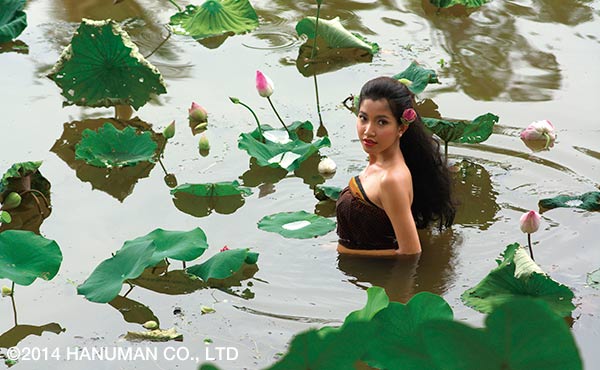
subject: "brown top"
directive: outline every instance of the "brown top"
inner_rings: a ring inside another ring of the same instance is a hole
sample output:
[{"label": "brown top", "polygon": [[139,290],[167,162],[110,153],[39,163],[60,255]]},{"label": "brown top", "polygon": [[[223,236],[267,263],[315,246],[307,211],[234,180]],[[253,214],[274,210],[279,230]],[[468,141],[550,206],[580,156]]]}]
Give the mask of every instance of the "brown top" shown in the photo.
[{"label": "brown top", "polygon": [[348,187],[344,188],[339,197],[336,204],[338,242],[343,246],[350,249],[365,249],[369,250],[386,249],[398,249],[396,238],[391,222],[385,211],[373,203],[367,196],[357,175],[350,180]]}]

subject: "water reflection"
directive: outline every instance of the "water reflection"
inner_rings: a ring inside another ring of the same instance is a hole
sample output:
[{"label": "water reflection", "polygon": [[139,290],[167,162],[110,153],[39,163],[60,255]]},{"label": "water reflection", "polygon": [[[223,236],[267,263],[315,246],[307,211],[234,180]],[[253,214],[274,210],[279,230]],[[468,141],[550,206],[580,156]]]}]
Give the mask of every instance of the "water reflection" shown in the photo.
[{"label": "water reflection", "polygon": [[[472,98],[480,100],[529,101],[543,101],[552,99],[555,90],[560,89],[562,77],[560,67],[554,54],[537,48],[523,35],[523,31],[517,27],[515,15],[521,16],[522,14],[513,14],[516,8],[503,1],[490,2],[468,16],[458,16],[444,12],[434,12],[428,0],[421,0],[421,7],[426,13],[436,33],[441,33],[444,39],[439,41],[453,58],[449,69],[461,89]],[[413,3],[413,12],[419,13],[419,7]],[[553,9],[562,7],[547,6]],[[568,13],[567,7],[563,10]]]},{"label": "water reflection", "polygon": [[166,143],[163,136],[152,131],[152,126],[136,117],[130,120],[120,120],[112,118],[100,118],[69,122],[65,123],[63,133],[50,150],[56,154],[72,168],[76,171],[76,176],[82,181],[91,183],[93,188],[105,192],[122,202],[125,198],[131,194],[138,180],[147,177],[156,164],[144,161],[132,166],[109,168],[101,168],[88,165],[85,161],[75,159],[75,147],[81,140],[81,134],[86,129],[96,130],[108,122],[114,125],[117,129],[121,130],[128,126],[132,126],[141,131],[149,131],[152,135],[152,139],[158,144],[157,155]]},{"label": "water reflection", "polygon": [[66,329],[61,327],[58,323],[50,323],[42,326],[26,325],[16,325],[4,333],[0,335],[0,348],[9,348],[15,346],[28,336],[33,335],[41,336],[45,332],[51,332],[57,334],[63,333]]},{"label": "water reflection", "polygon": [[108,304],[119,311],[123,317],[126,322],[142,324],[146,323],[148,321],[154,321],[159,324],[159,320],[154,314],[149,307],[143,304],[125,297],[121,296],[117,296],[110,302]]},{"label": "water reflection", "polygon": [[33,193],[26,193],[22,195],[21,204],[16,208],[10,210],[9,212],[12,218],[11,223],[4,223],[0,224],[0,232],[7,230],[25,230],[40,234],[40,227],[43,222],[50,214],[52,209],[51,206],[44,201],[40,201]]},{"label": "water reflection", "polygon": [[179,191],[174,194],[173,202],[177,209],[187,214],[197,217],[204,217],[210,215],[214,209],[214,211],[221,214],[231,214],[244,205],[245,201],[244,196],[241,194],[222,196],[199,195],[188,193],[183,191]]},{"label": "water reflection", "polygon": [[581,23],[588,22],[593,20],[594,12],[593,8],[585,4],[587,2],[592,3],[592,0],[562,0],[560,1],[542,1],[538,2],[534,1],[530,2],[526,6],[512,2],[506,2],[506,8],[511,14],[532,20],[537,22],[552,23],[558,23],[570,26],[575,26]]},{"label": "water reflection", "polygon": [[0,43],[0,54],[4,53],[13,52],[19,53],[22,54],[28,54],[29,52],[29,46],[25,43],[19,40],[15,40],[10,42]]}]

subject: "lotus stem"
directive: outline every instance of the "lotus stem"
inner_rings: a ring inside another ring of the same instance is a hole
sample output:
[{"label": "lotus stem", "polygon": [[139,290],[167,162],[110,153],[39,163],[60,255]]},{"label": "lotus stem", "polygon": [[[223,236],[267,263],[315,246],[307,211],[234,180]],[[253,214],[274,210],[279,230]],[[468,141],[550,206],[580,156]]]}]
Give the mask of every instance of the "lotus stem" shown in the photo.
[{"label": "lotus stem", "polygon": [[289,130],[278,113],[273,104],[270,98],[271,97],[267,97],[268,100],[271,106],[277,117],[287,132],[289,136],[290,135],[290,131]]},{"label": "lotus stem", "polygon": [[135,286],[132,284],[128,282],[128,283],[130,287],[127,291],[123,296],[123,298],[127,297],[128,294],[132,291]]},{"label": "lotus stem", "polygon": [[39,213],[43,216],[44,214],[43,209],[42,211],[41,205],[38,199],[38,195],[44,200],[45,206],[50,210],[50,206],[49,202],[43,193],[35,189],[30,189],[20,193],[21,197],[22,196],[26,194],[31,193],[31,194],[33,198],[36,203]]},{"label": "lotus stem", "polygon": [[182,8],[173,0],[167,0],[176,7],[177,7],[178,11],[181,12],[182,10]]},{"label": "lotus stem", "polygon": [[249,110],[252,114],[257,124],[259,133],[261,138],[261,142],[265,142],[264,136],[263,135],[263,131],[258,118],[254,111],[247,105],[244,103],[240,101],[238,101],[237,104],[239,104],[243,106]]},{"label": "lotus stem", "polygon": [[[320,9],[321,3],[317,1],[317,10],[315,28],[315,33],[313,42],[313,46],[311,52],[311,62],[315,55],[317,44],[318,27],[320,14]],[[317,109],[319,120],[320,125],[324,124],[323,123],[320,108],[319,96],[316,72],[313,68],[313,78],[314,82],[316,99]]]},{"label": "lotus stem", "polygon": [[530,253],[531,259],[534,260],[533,251],[531,241],[531,235],[530,233],[526,234],[528,235],[528,245]]},{"label": "lotus stem", "polygon": [[166,175],[168,175],[168,173],[159,156],[158,161],[161,167],[165,174]]},{"label": "lotus stem", "polygon": [[146,59],[153,55],[156,51],[166,43],[171,36],[172,35],[171,31],[167,28],[168,34],[166,38],[160,43],[159,44],[151,53],[144,57],[146,58]]},{"label": "lotus stem", "polygon": [[14,298],[15,286],[14,282],[12,282],[11,289],[12,290],[11,295],[11,299],[13,311],[14,321],[16,327],[18,324],[17,317],[17,313],[16,306]]},{"label": "lotus stem", "polygon": [[183,267],[183,269],[186,269],[186,261],[182,261]]}]

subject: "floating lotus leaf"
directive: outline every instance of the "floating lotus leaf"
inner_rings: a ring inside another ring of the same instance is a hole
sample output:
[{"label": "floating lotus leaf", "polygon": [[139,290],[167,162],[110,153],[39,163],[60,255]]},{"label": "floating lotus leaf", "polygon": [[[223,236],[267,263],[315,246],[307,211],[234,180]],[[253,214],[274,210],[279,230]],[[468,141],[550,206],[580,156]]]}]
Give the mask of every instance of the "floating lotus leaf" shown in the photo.
[{"label": "floating lotus leaf", "polygon": [[174,195],[174,202],[177,208],[186,213],[199,217],[207,216],[213,210],[222,214],[229,214],[234,212],[244,204],[244,196],[252,195],[252,189],[240,186],[236,180],[232,182],[205,183],[203,184],[183,184],[171,190],[171,194]]},{"label": "floating lotus leaf", "polygon": [[137,47],[131,40],[128,34],[115,22],[111,20],[95,21],[84,19],[73,37],[72,41],[64,50],[48,76],[63,90],[61,94],[67,99],[65,105],[76,105],[94,107],[106,107],[118,105],[130,105],[136,109],[147,103],[154,94],[166,93],[166,88],[160,72],[141,55]]},{"label": "floating lotus leaf", "polygon": [[291,238],[304,239],[324,235],[335,229],[337,223],[327,218],[303,211],[295,212],[283,212],[263,217],[258,223],[258,228],[266,231],[275,232],[287,238]]},{"label": "floating lotus leaf", "polygon": [[596,191],[592,191],[576,196],[561,195],[553,198],[548,198],[540,200],[538,204],[541,209],[549,210],[560,207],[571,208],[578,208],[590,211],[600,211],[600,192]]},{"label": "floating lotus leaf", "polygon": [[13,327],[1,335],[0,336],[0,348],[10,348],[15,346],[27,337],[31,335],[42,336],[42,334],[46,332],[50,332],[55,334],[59,334],[67,330],[63,328],[57,323],[50,323],[42,326],[24,325],[17,325]]},{"label": "floating lotus leaf", "polygon": [[554,312],[561,316],[568,316],[575,307],[572,302],[574,295],[569,288],[553,280],[540,269],[531,259],[525,250],[516,243],[507,247],[502,256],[503,260],[497,260],[499,266],[492,270],[479,284],[463,293],[460,297],[466,305],[483,313],[489,313],[502,304],[518,296],[526,296],[545,301]]},{"label": "floating lotus leaf", "polygon": [[51,280],[57,273],[60,267],[62,260],[62,254],[58,245],[55,241],[47,239],[30,231],[16,230],[8,230],[0,233],[0,278],[6,278],[17,284],[26,286],[32,284],[37,277],[46,280]]},{"label": "floating lotus leaf", "polygon": [[414,94],[418,94],[424,91],[427,85],[431,83],[440,83],[438,79],[435,71],[431,69],[426,69],[421,66],[416,62],[412,62],[408,68],[392,77],[397,80],[404,79],[408,80],[411,82],[408,87]]},{"label": "floating lotus leaf", "polygon": [[499,117],[490,113],[476,117],[473,121],[467,121],[461,120],[453,121],[423,117],[422,120],[426,127],[439,137],[445,142],[470,143],[468,144],[480,143],[486,140],[492,134],[494,124],[498,122]]},{"label": "floating lotus leaf", "polygon": [[320,200],[325,200],[329,199],[335,201],[339,198],[340,195],[342,190],[340,187],[332,186],[317,185],[316,187],[315,196]]},{"label": "floating lotus leaf", "polygon": [[122,251],[140,244],[153,242],[156,248],[146,264],[153,266],[166,258],[182,261],[191,261],[201,256],[208,247],[205,233],[202,229],[196,228],[189,231],[174,231],[164,230],[159,228],[144,236],[125,242],[121,250]]},{"label": "floating lotus leaf", "polygon": [[129,279],[133,279],[141,275],[144,270],[151,265],[148,264],[153,258],[156,248],[155,244],[149,240],[129,245],[127,248],[117,251],[114,256],[100,263],[86,280],[85,282],[77,287],[78,294],[83,295],[90,301],[100,303],[106,303],[112,301],[119,293],[122,287],[123,282]]},{"label": "floating lotus leaf", "polygon": [[25,0],[0,0],[0,43],[8,42],[19,36],[27,26],[27,19],[26,14],[23,10],[25,5]]},{"label": "floating lotus leaf", "polygon": [[108,167],[131,166],[143,161],[154,162],[155,152],[158,146],[149,132],[143,132],[138,134],[135,128],[129,126],[122,130],[118,130],[115,126],[107,122],[104,126],[95,131],[87,129],[83,131],[80,143],[76,145],[75,150],[76,159],[81,159],[86,161],[90,165],[98,167]]},{"label": "floating lotus leaf", "polygon": [[190,36],[194,38],[199,39],[231,33],[238,34],[248,32],[258,27],[259,23],[257,14],[248,0],[209,0],[204,2],[201,6],[190,5],[186,6],[185,10],[170,17],[170,25],[174,33]]},{"label": "floating lotus leaf", "polygon": [[189,274],[183,270],[171,270],[165,272],[155,268],[147,268],[138,278],[131,280],[130,278],[129,282],[135,285],[161,294],[176,295],[188,294],[198,290],[204,289],[208,287],[208,285],[196,276]]},{"label": "floating lotus leaf", "polygon": [[13,164],[6,172],[0,181],[0,202],[3,202],[5,196],[14,191],[18,193],[29,190],[36,190],[42,193],[49,202],[50,198],[50,182],[38,171],[43,161],[39,161],[35,162],[23,162]]},{"label": "floating lotus leaf", "polygon": [[154,314],[148,306],[125,297],[117,296],[109,302],[109,305],[113,307],[119,311],[123,316],[123,317],[126,322],[142,324],[146,323],[148,321],[154,321],[159,324],[159,320]]},{"label": "floating lotus leaf", "polygon": [[257,159],[257,163],[261,166],[278,167],[285,169],[288,171],[293,171],[300,167],[301,163],[315,153],[321,148],[326,146],[330,146],[330,141],[328,137],[320,138],[310,143],[306,143],[292,134],[291,137],[285,138],[278,141],[273,141],[268,137],[279,130],[269,130],[265,129],[265,142],[262,142],[258,128],[250,133],[243,133],[239,136],[238,143],[238,148],[245,150],[251,156]]},{"label": "floating lotus leaf", "polygon": [[583,368],[576,344],[568,325],[543,302],[527,298],[514,298],[495,309],[485,320],[486,327],[482,329],[470,327],[462,323],[454,321],[434,321],[425,324],[422,331],[423,338],[428,354],[433,361],[435,369],[455,370],[476,369],[513,369],[517,370],[540,369],[568,369],[579,370]]},{"label": "floating lotus leaf", "polygon": [[128,331],[124,338],[129,341],[138,342],[144,341],[159,342],[164,342],[173,340],[178,341],[183,341],[183,334],[177,332],[176,328],[172,328],[165,330],[157,329],[144,332],[132,332]]},{"label": "floating lotus leaf", "polygon": [[598,269],[593,272],[587,274],[587,284],[596,289],[600,289],[600,269]]},{"label": "floating lotus leaf", "polygon": [[439,8],[448,8],[457,5],[462,5],[469,8],[479,7],[488,2],[490,0],[428,0],[431,4]]},{"label": "floating lotus leaf", "polygon": [[210,284],[212,280],[223,280],[232,276],[240,270],[246,264],[251,265],[255,265],[258,259],[259,253],[251,252],[247,249],[230,249],[218,253],[203,263],[198,265],[192,266],[185,270],[190,274],[199,277],[205,282]]},{"label": "floating lotus leaf", "polygon": [[67,122],[63,124],[63,133],[56,141],[50,150],[55,153],[70,167],[75,170],[77,177],[82,181],[91,183],[93,189],[98,189],[121,201],[131,194],[138,180],[142,178],[148,177],[156,163],[144,161],[132,166],[105,168],[88,165],[85,161],[76,159],[75,152],[75,147],[81,141],[83,130],[88,129],[96,131],[108,122],[120,130],[132,125],[137,130],[151,133],[152,140],[159,144],[154,156],[159,155],[166,142],[163,136],[152,131],[152,126],[136,117],[129,120],[122,120],[111,118],[88,119],[80,121]]}]

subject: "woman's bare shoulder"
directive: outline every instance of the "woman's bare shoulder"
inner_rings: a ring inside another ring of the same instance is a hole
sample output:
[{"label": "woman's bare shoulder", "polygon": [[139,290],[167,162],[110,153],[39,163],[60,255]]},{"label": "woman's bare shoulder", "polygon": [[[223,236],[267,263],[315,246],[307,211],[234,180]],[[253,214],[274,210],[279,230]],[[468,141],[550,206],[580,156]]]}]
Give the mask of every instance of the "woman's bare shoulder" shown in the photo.
[{"label": "woman's bare shoulder", "polygon": [[397,191],[401,189],[409,190],[412,186],[412,178],[410,172],[406,166],[399,166],[386,171],[381,177],[381,181],[380,186],[383,191],[392,190]]}]

